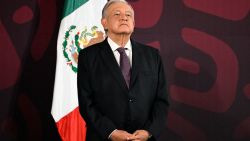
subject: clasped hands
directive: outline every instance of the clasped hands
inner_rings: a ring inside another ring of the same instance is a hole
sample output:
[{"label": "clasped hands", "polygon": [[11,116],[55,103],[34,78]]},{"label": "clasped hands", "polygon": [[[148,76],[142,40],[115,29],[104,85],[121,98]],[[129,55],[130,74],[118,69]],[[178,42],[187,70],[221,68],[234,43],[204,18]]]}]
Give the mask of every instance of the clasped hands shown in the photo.
[{"label": "clasped hands", "polygon": [[144,130],[137,130],[132,134],[129,133],[123,130],[115,130],[112,134],[111,138],[109,138],[113,141],[146,141],[148,140],[150,135],[148,131]]}]

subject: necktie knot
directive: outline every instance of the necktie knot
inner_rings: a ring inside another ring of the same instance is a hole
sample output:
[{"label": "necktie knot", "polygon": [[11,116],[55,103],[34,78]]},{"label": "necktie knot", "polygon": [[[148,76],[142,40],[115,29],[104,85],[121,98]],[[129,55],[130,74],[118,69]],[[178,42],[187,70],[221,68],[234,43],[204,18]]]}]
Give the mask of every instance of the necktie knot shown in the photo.
[{"label": "necktie knot", "polygon": [[126,48],[122,47],[119,47],[118,49],[117,47],[117,51],[121,54],[125,53]]}]

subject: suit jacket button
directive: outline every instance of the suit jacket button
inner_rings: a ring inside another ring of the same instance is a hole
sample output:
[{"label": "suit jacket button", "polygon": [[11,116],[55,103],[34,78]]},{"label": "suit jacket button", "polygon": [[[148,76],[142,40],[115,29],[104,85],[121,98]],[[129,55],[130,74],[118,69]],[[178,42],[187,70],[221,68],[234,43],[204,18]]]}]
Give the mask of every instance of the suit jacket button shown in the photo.
[{"label": "suit jacket button", "polygon": [[129,102],[132,103],[133,101],[133,99],[129,99]]}]

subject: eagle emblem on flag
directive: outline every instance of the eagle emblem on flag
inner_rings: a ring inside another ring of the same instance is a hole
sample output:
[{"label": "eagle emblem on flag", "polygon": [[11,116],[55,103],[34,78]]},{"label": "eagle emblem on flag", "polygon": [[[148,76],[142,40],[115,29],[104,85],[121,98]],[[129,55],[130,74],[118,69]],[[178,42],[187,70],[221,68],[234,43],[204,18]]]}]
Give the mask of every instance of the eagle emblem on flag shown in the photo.
[{"label": "eagle emblem on flag", "polygon": [[85,26],[83,30],[82,31],[77,29],[78,28],[74,25],[71,25],[67,31],[65,33],[64,39],[62,44],[63,48],[63,54],[66,59],[66,62],[71,68],[75,73],[77,73],[77,69],[78,57],[80,50],[99,42],[103,41],[104,39],[104,33],[101,31],[99,31],[97,26],[93,26],[89,29]]}]

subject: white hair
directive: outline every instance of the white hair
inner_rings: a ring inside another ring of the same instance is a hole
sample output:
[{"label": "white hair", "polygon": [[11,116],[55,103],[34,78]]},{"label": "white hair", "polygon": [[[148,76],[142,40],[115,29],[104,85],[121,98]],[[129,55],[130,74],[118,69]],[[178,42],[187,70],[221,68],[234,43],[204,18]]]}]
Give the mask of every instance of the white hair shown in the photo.
[{"label": "white hair", "polygon": [[113,4],[118,3],[122,3],[126,4],[130,6],[134,14],[134,12],[133,7],[125,0],[109,0],[105,5],[103,9],[102,10],[102,18],[105,18],[107,15],[107,9]]}]

